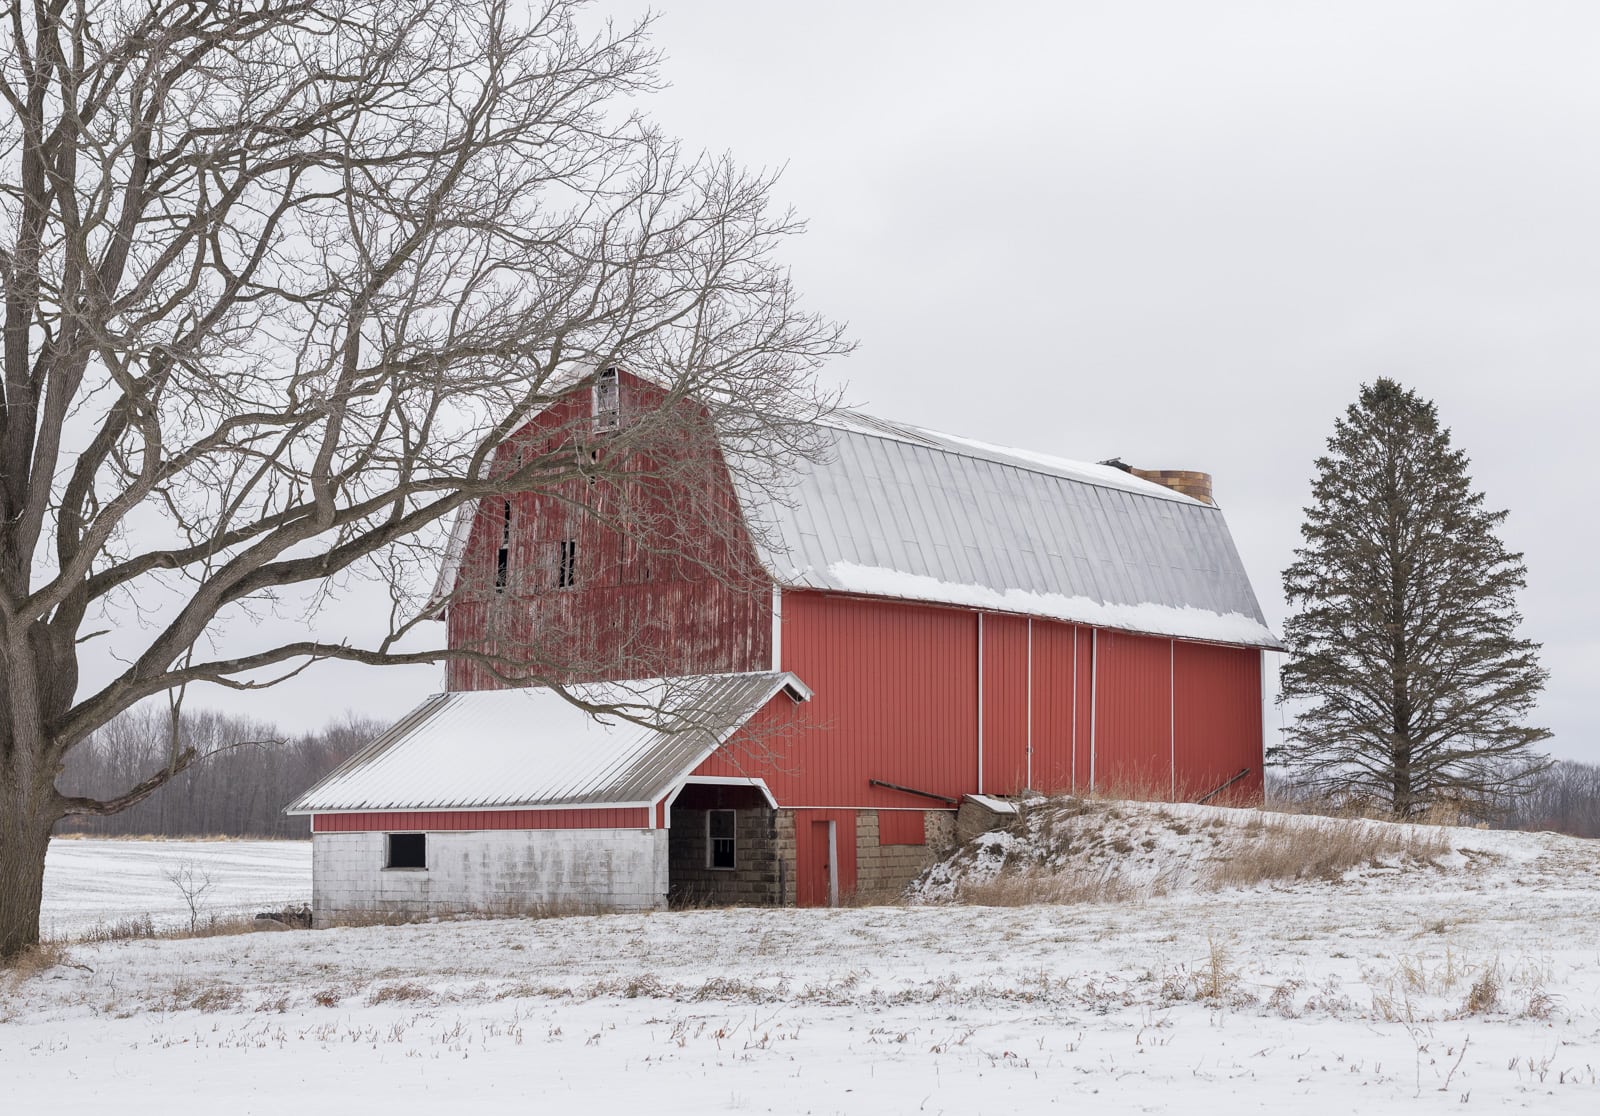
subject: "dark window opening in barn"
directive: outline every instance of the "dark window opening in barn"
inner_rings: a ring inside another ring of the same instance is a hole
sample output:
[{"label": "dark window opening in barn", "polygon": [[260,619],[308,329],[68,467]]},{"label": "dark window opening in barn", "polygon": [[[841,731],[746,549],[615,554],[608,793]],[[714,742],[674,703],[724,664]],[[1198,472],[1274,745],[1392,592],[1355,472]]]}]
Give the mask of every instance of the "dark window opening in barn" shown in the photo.
[{"label": "dark window opening in barn", "polygon": [[511,504],[508,499],[503,505],[503,515],[502,538],[497,553],[495,586],[497,590],[503,590],[507,587],[509,578],[509,556],[511,540],[512,512]]},{"label": "dark window opening in barn", "polygon": [[620,426],[620,386],[616,368],[608,368],[601,371],[592,390],[592,404],[593,430],[597,432],[615,430]]},{"label": "dark window opening in barn", "polygon": [[734,869],[736,865],[735,837],[736,827],[736,810],[709,810],[707,814],[707,867],[715,869]]},{"label": "dark window opening in barn", "polygon": [[557,581],[557,588],[566,588],[574,586],[576,582],[576,554],[577,542],[574,538],[559,541],[560,553]]},{"label": "dark window opening in barn", "polygon": [[387,835],[387,851],[385,867],[392,869],[426,869],[426,833],[395,833]]}]

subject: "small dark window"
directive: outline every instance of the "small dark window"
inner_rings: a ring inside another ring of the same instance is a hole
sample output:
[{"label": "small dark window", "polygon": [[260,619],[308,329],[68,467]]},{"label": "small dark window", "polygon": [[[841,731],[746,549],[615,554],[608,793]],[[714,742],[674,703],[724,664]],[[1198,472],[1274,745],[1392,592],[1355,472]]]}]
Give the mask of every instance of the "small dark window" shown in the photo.
[{"label": "small dark window", "polygon": [[426,868],[426,833],[397,833],[387,835],[387,849],[386,868]]},{"label": "small dark window", "polygon": [[716,869],[734,869],[736,865],[736,810],[712,810],[707,812],[708,867]]},{"label": "small dark window", "polygon": [[572,587],[576,582],[576,563],[577,541],[573,539],[560,540],[559,546],[560,550],[557,583],[558,588]]},{"label": "small dark window", "polygon": [[599,373],[592,391],[592,404],[593,430],[597,432],[615,430],[620,426],[620,386],[616,368],[606,368]]},{"label": "small dark window", "polygon": [[509,555],[510,551],[512,514],[511,504],[509,500],[503,502],[503,515],[502,538],[497,553],[496,575],[495,584],[497,591],[507,588],[509,577]]}]

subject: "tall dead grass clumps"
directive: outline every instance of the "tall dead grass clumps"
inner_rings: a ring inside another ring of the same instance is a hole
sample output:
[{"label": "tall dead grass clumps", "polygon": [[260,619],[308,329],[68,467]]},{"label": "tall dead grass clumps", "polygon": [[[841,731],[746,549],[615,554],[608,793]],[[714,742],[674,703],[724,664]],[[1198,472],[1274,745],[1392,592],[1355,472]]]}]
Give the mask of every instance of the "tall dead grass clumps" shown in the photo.
[{"label": "tall dead grass clumps", "polygon": [[1318,879],[1336,882],[1354,868],[1390,864],[1431,864],[1451,850],[1446,834],[1434,828],[1333,819],[1262,820],[1237,830],[1237,839],[1229,854],[1208,865],[1207,882],[1214,888],[1241,887],[1279,880]]},{"label": "tall dead grass clumps", "polygon": [[70,963],[65,943],[53,940],[46,940],[27,948],[8,958],[0,960],[0,988],[17,986],[33,977],[63,964]]}]

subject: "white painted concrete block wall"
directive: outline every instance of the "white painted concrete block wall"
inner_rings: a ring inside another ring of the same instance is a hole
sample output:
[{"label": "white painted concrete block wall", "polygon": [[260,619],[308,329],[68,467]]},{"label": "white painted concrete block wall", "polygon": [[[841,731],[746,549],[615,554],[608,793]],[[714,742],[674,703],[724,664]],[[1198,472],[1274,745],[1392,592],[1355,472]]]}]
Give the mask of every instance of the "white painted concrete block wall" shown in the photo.
[{"label": "white painted concrete block wall", "polygon": [[385,869],[385,832],[315,834],[313,838],[313,908],[318,926],[360,911],[417,914],[504,910],[508,912],[535,905],[569,903],[586,908],[633,910],[665,907],[668,884],[667,832],[663,830],[614,829],[428,832],[426,869]]}]

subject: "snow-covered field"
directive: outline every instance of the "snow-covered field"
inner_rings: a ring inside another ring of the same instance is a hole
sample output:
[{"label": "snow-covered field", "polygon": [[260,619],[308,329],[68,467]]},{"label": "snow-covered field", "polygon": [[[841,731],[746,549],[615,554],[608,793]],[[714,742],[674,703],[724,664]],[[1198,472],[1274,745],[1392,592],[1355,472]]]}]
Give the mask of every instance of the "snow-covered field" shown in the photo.
[{"label": "snow-covered field", "polygon": [[196,898],[205,915],[229,916],[311,902],[311,841],[245,841],[122,840],[81,838],[52,840],[46,860],[45,899],[41,914],[41,932],[51,938],[82,936],[96,928],[147,915],[158,928],[188,925],[190,910],[183,891],[169,878],[189,867],[190,890],[205,890]]},{"label": "snow-covered field", "polygon": [[519,1110],[576,1103],[593,1112],[917,1112],[1152,1111],[1435,1112],[1513,1108],[1543,1112],[1600,1113],[1600,846],[1559,837],[1452,830],[1440,866],[1364,867],[1345,878],[1214,890],[1171,869],[1185,851],[1219,847],[1254,816],[1234,811],[1141,814],[1125,812],[1128,834],[1167,833],[1128,856],[1166,863],[1146,875],[1158,884],[1115,902],[1021,907],[908,906],[816,911],[715,910],[562,919],[481,921],[71,946],[69,963],[21,981],[0,977],[0,1061],[9,1112],[253,1112]]}]

